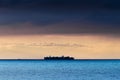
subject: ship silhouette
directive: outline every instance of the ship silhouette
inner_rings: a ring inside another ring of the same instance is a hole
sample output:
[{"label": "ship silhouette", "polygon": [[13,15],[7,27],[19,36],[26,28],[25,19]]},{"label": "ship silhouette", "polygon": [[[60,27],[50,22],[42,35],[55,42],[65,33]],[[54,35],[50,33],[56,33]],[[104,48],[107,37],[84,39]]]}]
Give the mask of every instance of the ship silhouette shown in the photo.
[{"label": "ship silhouette", "polygon": [[44,60],[74,60],[74,57],[72,57],[66,56],[68,57],[62,56],[60,57],[56,56],[58,57],[52,56],[54,57],[48,56],[50,57],[44,57]]}]

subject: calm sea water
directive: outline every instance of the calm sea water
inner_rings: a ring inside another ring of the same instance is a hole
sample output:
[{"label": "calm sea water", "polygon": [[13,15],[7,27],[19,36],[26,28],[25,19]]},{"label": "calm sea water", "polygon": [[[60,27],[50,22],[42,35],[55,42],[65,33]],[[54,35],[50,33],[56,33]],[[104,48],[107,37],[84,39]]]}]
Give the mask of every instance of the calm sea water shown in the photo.
[{"label": "calm sea water", "polygon": [[0,80],[120,80],[120,61],[0,61]]}]

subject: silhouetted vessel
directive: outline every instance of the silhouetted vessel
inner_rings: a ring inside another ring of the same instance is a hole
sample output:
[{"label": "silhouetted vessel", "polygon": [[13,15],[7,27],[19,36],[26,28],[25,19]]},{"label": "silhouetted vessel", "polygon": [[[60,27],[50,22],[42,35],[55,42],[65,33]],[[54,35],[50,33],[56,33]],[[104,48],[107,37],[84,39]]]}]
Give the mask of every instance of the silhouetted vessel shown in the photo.
[{"label": "silhouetted vessel", "polygon": [[59,57],[56,57],[52,56],[54,57],[48,56],[50,57],[44,57],[44,60],[74,60],[74,57],[68,57],[70,56],[65,57],[63,56]]}]

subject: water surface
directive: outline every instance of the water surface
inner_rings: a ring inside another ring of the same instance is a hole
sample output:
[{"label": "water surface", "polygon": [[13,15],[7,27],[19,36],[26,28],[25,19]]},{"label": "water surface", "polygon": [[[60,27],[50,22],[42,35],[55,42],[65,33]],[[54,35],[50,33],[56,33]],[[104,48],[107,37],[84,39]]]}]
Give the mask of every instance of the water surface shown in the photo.
[{"label": "water surface", "polygon": [[44,60],[38,61],[34,61],[30,60],[32,61],[0,61],[0,80],[120,80],[120,62],[119,60],[113,61],[115,60],[107,61],[78,61],[80,60],[74,61],[42,61]]}]

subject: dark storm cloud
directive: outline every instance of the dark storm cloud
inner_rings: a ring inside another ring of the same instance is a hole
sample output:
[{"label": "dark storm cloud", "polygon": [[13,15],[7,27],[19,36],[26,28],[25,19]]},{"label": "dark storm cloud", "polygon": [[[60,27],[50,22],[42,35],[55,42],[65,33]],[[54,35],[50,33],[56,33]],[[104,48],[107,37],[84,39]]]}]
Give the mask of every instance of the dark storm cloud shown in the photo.
[{"label": "dark storm cloud", "polygon": [[12,25],[0,27],[0,35],[85,35],[83,34],[88,35],[100,35],[107,36],[120,37],[120,27],[118,25],[114,26],[110,25],[102,25],[98,24],[86,23],[82,22],[84,23],[73,22],[69,21],[70,22],[66,22],[55,24],[53,24],[45,26],[34,25],[30,23],[22,24]]},{"label": "dark storm cloud", "polygon": [[54,8],[52,9],[59,8],[72,8],[74,9],[79,8],[83,9],[84,8],[99,8],[114,9],[120,9],[120,1],[118,0],[0,0],[0,6],[2,7],[21,8]]},{"label": "dark storm cloud", "polygon": [[92,34],[109,35],[116,36],[120,36],[120,4],[119,6],[120,2],[119,0],[0,0],[0,35],[27,35],[38,34],[36,35],[43,34]]}]

